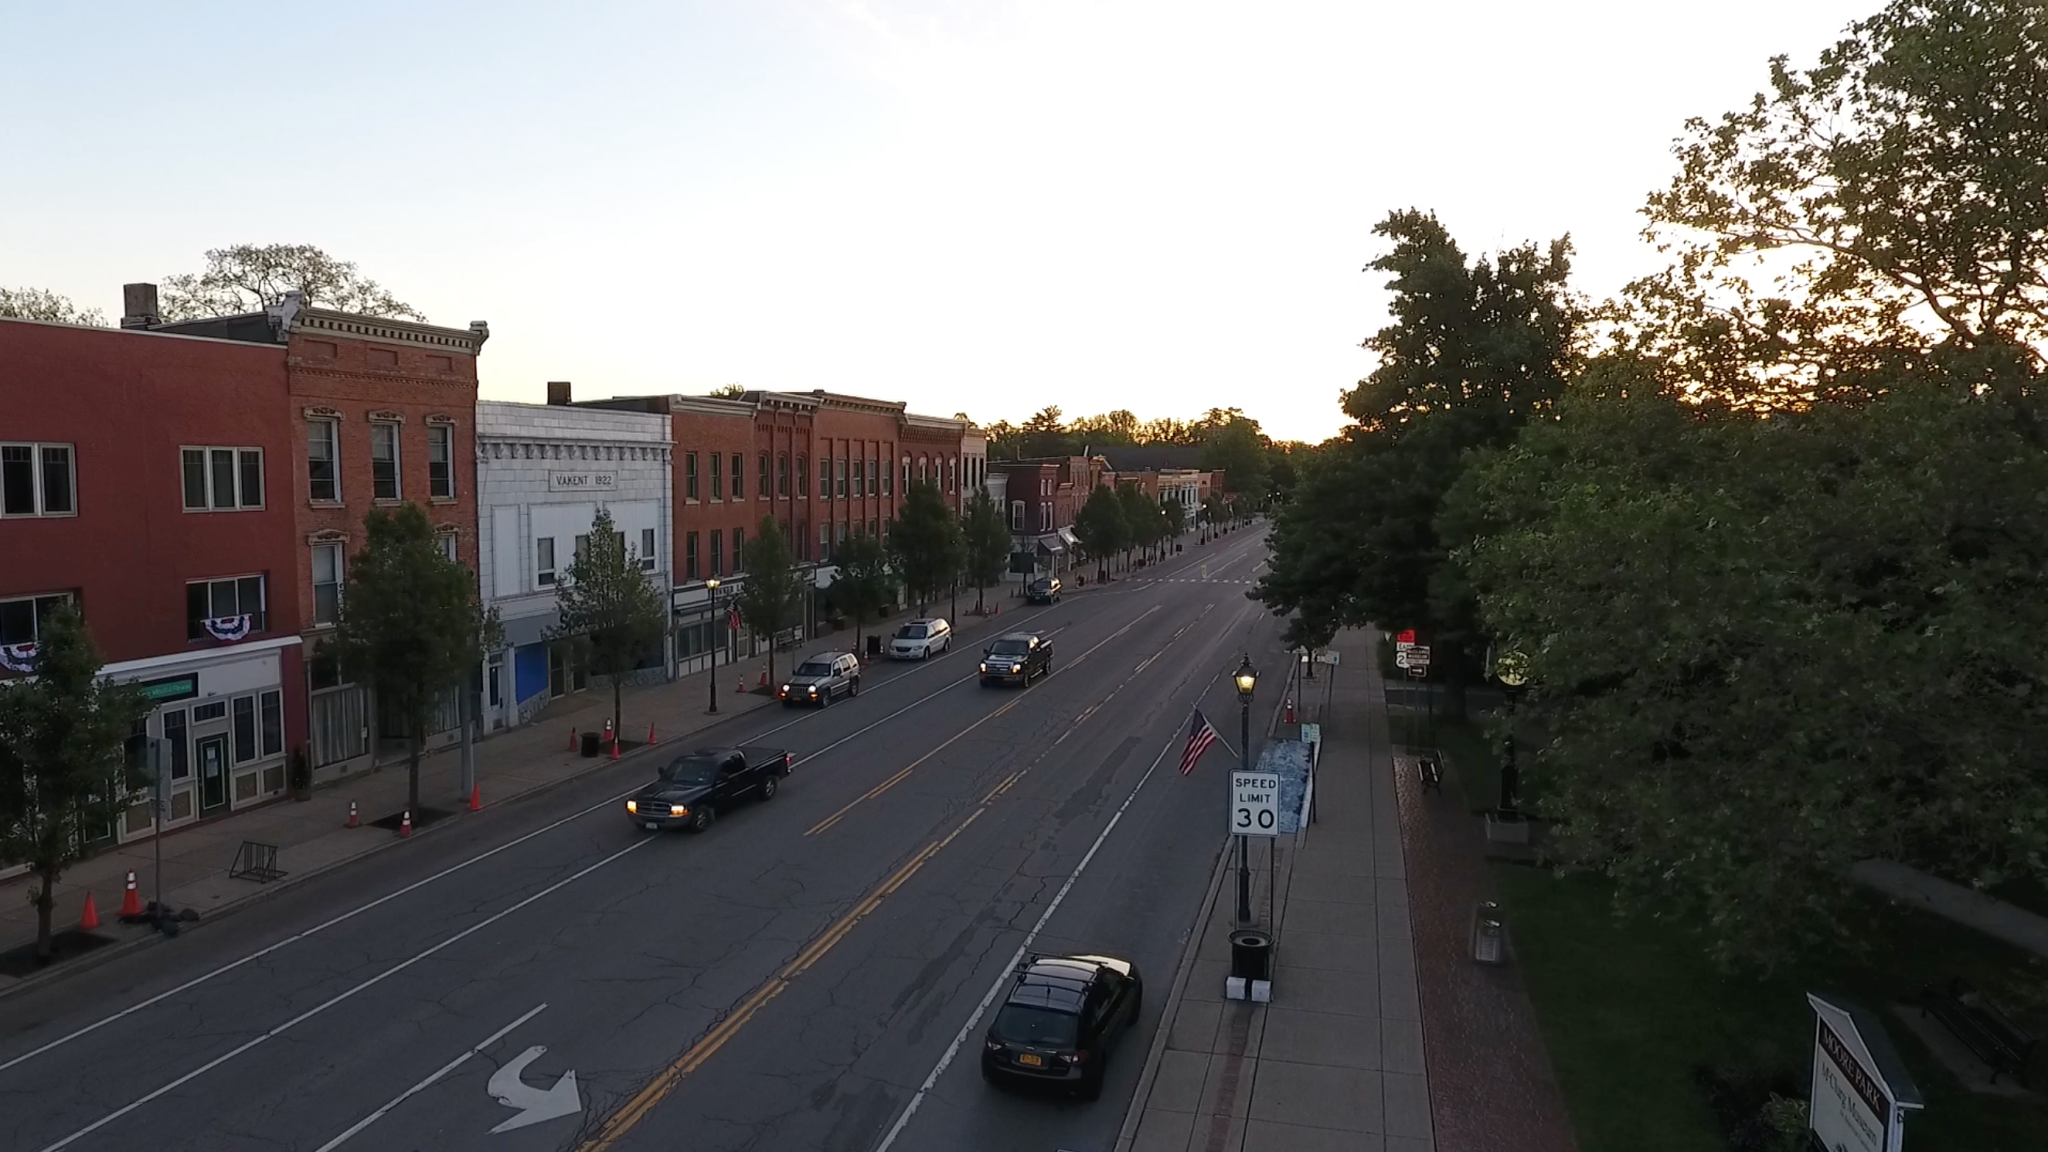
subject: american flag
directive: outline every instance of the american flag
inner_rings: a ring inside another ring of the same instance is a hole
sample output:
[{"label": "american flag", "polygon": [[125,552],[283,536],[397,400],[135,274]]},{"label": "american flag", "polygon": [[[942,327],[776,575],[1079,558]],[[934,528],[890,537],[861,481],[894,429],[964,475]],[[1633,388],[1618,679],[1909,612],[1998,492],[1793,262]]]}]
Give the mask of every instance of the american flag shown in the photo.
[{"label": "american flag", "polygon": [[1199,759],[1209,747],[1221,739],[1218,733],[1197,707],[1194,713],[1189,738],[1180,763],[1181,775],[1190,775]]},{"label": "american flag", "polygon": [[736,604],[729,608],[728,622],[730,630],[735,633],[740,632],[742,627],[741,614]]}]

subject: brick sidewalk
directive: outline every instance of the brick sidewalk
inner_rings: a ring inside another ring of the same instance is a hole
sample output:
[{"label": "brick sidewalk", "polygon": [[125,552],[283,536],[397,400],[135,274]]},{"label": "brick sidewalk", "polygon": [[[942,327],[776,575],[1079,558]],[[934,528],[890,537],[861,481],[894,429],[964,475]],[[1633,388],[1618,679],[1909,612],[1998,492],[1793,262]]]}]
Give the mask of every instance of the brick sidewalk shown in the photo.
[{"label": "brick sidewalk", "polygon": [[1219,870],[1188,962],[1183,963],[1117,1146],[1118,1152],[1312,1152],[1341,1149],[1425,1152],[1433,1147],[1430,1100],[1404,869],[1378,676],[1367,676],[1374,651],[1365,633],[1346,633],[1337,640],[1344,665],[1305,695],[1327,695],[1327,705],[1311,710],[1324,724],[1324,748],[1317,779],[1317,817],[1302,845],[1278,841],[1269,909],[1265,846],[1254,841],[1254,917],[1275,926],[1273,1002],[1263,1006],[1223,998],[1234,907],[1228,859]]}]

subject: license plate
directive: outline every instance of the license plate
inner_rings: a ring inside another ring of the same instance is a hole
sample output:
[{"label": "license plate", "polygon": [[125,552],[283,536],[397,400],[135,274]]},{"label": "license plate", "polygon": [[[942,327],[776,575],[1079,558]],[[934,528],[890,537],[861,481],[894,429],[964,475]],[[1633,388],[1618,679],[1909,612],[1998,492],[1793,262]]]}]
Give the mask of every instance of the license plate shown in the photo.
[{"label": "license plate", "polygon": [[1018,1062],[1022,1065],[1032,1067],[1043,1067],[1043,1059],[1040,1055],[1029,1053],[1023,1053],[1018,1056]]},{"label": "license plate", "polygon": [[659,824],[654,821],[646,821],[644,827],[648,830],[658,830]]}]

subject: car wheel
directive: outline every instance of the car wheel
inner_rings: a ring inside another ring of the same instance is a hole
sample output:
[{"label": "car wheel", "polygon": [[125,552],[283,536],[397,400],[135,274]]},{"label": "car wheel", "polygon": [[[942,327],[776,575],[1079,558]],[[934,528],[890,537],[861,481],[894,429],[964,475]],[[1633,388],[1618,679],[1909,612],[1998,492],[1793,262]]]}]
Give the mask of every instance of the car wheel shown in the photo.
[{"label": "car wheel", "polygon": [[689,831],[693,833],[703,833],[712,826],[716,818],[716,809],[707,804],[696,808],[692,813],[688,826]]},{"label": "car wheel", "polygon": [[1091,1053],[1091,1070],[1084,1074],[1079,1090],[1080,1097],[1087,1101],[1094,1101],[1100,1098],[1106,1076],[1106,1066],[1107,1058],[1103,1051],[1099,1050]]},{"label": "car wheel", "polygon": [[769,800],[774,798],[779,790],[779,779],[771,775],[764,779],[759,788],[759,795],[762,800]]},{"label": "car wheel", "polygon": [[859,678],[855,677],[849,684],[848,693],[849,697],[857,696],[859,691],[860,683]]}]

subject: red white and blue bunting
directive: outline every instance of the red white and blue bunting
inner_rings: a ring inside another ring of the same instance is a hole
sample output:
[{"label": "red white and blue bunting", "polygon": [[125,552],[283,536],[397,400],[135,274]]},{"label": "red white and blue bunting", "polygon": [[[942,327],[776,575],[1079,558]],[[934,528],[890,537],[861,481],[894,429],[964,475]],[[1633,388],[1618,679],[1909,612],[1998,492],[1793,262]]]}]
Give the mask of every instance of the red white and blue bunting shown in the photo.
[{"label": "red white and blue bunting", "polygon": [[203,625],[208,634],[218,640],[228,642],[238,641],[248,636],[252,628],[253,618],[250,614],[204,619]]},{"label": "red white and blue bunting", "polygon": [[0,646],[0,668],[10,672],[27,674],[33,672],[38,647],[35,641],[23,644],[6,646]]}]

